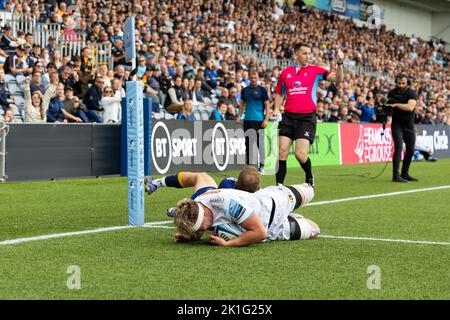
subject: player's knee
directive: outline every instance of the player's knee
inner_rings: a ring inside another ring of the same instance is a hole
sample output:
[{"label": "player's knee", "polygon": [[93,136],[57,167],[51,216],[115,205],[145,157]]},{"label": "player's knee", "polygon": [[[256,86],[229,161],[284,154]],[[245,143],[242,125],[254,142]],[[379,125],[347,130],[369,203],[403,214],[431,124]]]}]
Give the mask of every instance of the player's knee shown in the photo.
[{"label": "player's knee", "polygon": [[312,186],[306,183],[302,183],[304,184],[297,185],[293,185],[288,187],[294,194],[296,198],[296,204],[295,209],[304,205],[311,202],[313,199],[315,194],[314,189]]},{"label": "player's knee", "polygon": [[318,225],[313,221],[302,216],[294,214],[291,214],[288,218],[290,226],[290,240],[306,240],[313,239],[317,238],[320,234],[320,229]]},{"label": "player's knee", "polygon": [[295,151],[295,155],[296,159],[302,163],[305,163],[307,161],[308,157],[308,153],[304,151],[302,151],[298,150],[300,151]]},{"label": "player's knee", "polygon": [[279,156],[280,160],[286,160],[289,154],[289,148],[284,148],[280,147],[279,150]]}]

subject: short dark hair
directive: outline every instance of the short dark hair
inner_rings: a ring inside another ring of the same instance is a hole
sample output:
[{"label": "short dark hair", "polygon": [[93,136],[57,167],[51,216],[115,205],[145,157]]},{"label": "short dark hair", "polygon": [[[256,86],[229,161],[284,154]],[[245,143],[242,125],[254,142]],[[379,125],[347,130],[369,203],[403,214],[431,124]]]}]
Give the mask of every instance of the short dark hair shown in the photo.
[{"label": "short dark hair", "polygon": [[294,52],[296,52],[300,50],[302,46],[303,47],[311,48],[311,46],[303,42],[299,43],[298,43],[294,45]]},{"label": "short dark hair", "polygon": [[53,62],[49,62],[46,67],[47,68],[51,67],[56,68],[57,68],[56,64]]}]

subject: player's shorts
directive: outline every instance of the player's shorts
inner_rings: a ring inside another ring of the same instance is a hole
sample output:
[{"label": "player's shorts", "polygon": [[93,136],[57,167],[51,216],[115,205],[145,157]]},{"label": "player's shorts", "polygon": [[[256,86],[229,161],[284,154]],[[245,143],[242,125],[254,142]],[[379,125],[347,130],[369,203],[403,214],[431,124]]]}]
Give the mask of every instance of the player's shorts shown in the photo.
[{"label": "player's shorts", "polygon": [[291,240],[291,225],[289,221],[288,216],[299,206],[297,197],[292,190],[284,186],[271,186],[260,190],[255,193],[261,201],[265,210],[262,212],[258,213],[267,229],[267,240]]},{"label": "player's shorts", "polygon": [[220,189],[235,189],[237,179],[232,177],[227,177],[229,178],[224,178],[220,183],[218,187],[213,186],[209,186],[203,187],[197,190],[191,197],[193,200],[204,193],[211,190]]},{"label": "player's shorts", "polygon": [[309,140],[311,144],[313,143],[315,138],[316,132],[316,113],[303,114],[299,114],[289,113],[285,112],[282,117],[282,120],[279,124],[279,135],[287,137],[294,141],[298,139],[304,139]]}]

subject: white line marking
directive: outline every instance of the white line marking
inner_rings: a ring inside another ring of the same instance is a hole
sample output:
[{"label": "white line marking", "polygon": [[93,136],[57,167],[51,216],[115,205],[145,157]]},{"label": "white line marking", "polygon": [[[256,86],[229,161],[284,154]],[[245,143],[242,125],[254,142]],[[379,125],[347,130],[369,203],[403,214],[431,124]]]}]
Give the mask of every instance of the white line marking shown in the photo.
[{"label": "white line marking", "polygon": [[[82,231],[61,233],[46,235],[32,237],[22,238],[10,240],[0,241],[0,245],[18,244],[32,241],[45,240],[73,236],[98,233],[113,231],[131,228],[133,228],[136,226],[115,226],[113,227],[109,227]],[[145,223],[144,227],[152,227],[156,225],[159,226],[165,224],[173,223],[173,221],[158,221],[156,222]]]},{"label": "white line marking", "polygon": [[171,229],[176,229],[176,227],[165,226],[161,225],[155,225],[147,226],[149,225],[145,225],[142,227],[149,228],[156,228]]},{"label": "white line marking", "polygon": [[111,227],[89,230],[74,232],[70,232],[54,234],[45,235],[32,237],[22,238],[10,240],[0,241],[0,245],[6,245],[23,243],[33,241],[43,240],[73,236],[88,234],[98,233],[112,231],[126,229],[134,227],[132,226],[114,226],[116,227]]},{"label": "white line marking", "polygon": [[344,202],[359,200],[376,198],[385,197],[395,196],[404,194],[420,192],[437,190],[450,189],[450,185],[445,185],[447,186],[443,186],[426,188],[417,189],[402,191],[388,193],[362,196],[347,198],[332,200],[316,202],[311,203],[304,205],[307,206],[314,206],[326,204],[330,204]]},{"label": "white line marking", "polygon": [[450,242],[436,242],[426,241],[412,240],[390,239],[381,238],[361,237],[344,236],[324,235],[319,235],[320,238],[342,239],[354,240],[371,241],[393,242],[401,243],[420,244],[442,245],[445,245],[450,246]]},{"label": "white line marking", "polygon": [[[75,232],[70,232],[54,234],[8,240],[0,241],[0,245],[5,245],[18,244],[27,242],[43,240],[88,234],[100,233],[125,229],[136,227],[134,226],[116,226],[112,227],[101,228]],[[393,196],[411,193],[436,190],[449,189],[450,185],[442,186],[409,190],[389,193],[355,197],[340,199],[316,202],[305,205],[307,206],[312,206],[359,200]],[[398,242],[422,243],[427,244],[428,242],[425,241],[400,240],[368,238],[359,239],[356,237],[344,237],[347,238],[354,238],[358,240],[368,240]],[[163,221],[151,222],[145,224],[144,227],[150,227],[173,223],[172,219]],[[447,245],[446,242],[429,242],[430,244],[442,244]],[[332,238],[336,236],[320,236]]]}]

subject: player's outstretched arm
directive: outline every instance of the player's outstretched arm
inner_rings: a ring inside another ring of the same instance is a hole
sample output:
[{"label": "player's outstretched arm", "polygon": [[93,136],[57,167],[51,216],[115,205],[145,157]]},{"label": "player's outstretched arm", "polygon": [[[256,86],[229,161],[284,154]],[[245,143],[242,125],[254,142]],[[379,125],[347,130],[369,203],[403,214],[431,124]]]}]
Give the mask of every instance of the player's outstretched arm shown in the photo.
[{"label": "player's outstretched arm", "polygon": [[241,226],[248,231],[243,233],[238,237],[232,240],[228,241],[216,236],[210,234],[210,239],[211,243],[217,245],[222,246],[233,247],[246,246],[252,244],[257,243],[263,240],[267,237],[267,231],[264,227],[259,217],[255,213],[243,223],[242,222]]}]

